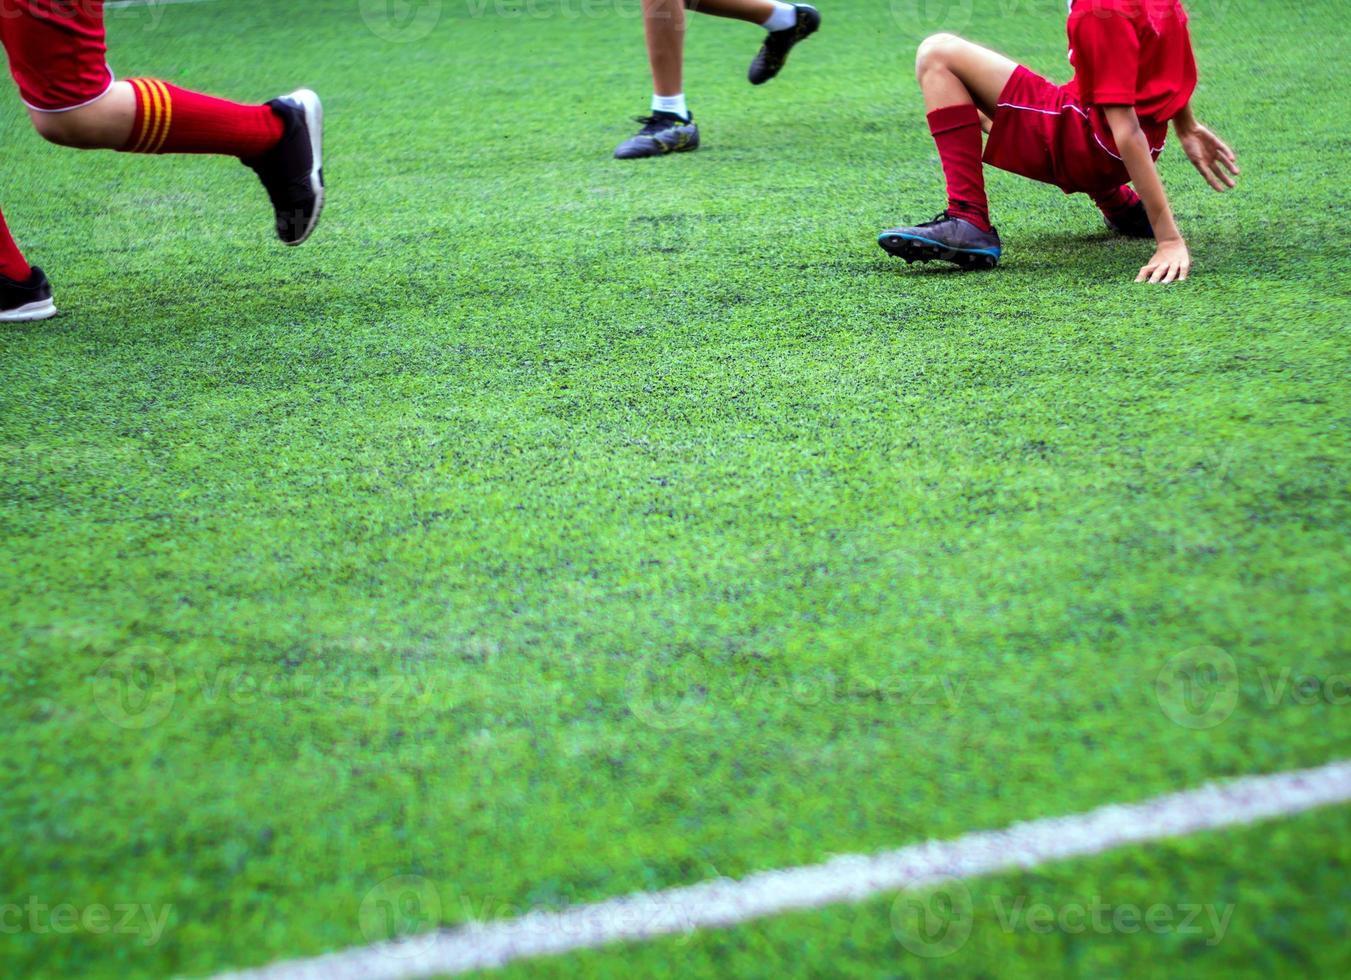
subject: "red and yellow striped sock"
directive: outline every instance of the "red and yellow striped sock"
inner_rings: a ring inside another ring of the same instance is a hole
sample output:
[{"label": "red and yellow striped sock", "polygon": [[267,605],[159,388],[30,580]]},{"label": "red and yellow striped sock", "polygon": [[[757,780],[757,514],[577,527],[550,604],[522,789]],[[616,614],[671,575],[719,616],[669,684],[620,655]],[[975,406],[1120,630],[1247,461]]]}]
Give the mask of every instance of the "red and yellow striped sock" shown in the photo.
[{"label": "red and yellow striped sock", "polygon": [[0,211],[0,275],[17,282],[25,282],[31,273],[31,269],[9,232],[2,213]]},{"label": "red and yellow striped sock", "polygon": [[121,150],[136,153],[203,153],[231,155],[247,159],[261,155],[276,144],[284,133],[281,119],[267,105],[245,105],[182,89],[160,80],[135,78],[129,80],[136,95],[136,115],[129,140]]}]

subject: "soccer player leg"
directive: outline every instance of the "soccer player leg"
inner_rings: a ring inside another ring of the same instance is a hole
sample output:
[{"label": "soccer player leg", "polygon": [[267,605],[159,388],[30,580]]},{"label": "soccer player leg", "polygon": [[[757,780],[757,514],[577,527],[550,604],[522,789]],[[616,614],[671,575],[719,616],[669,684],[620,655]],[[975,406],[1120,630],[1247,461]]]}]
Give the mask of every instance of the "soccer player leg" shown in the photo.
[{"label": "soccer player leg", "polygon": [[1002,256],[1002,243],[990,220],[984,180],[982,116],[994,117],[1002,90],[1018,66],[1000,54],[950,34],[939,34],[924,40],[917,53],[916,72],[928,112],[928,123],[938,151],[947,183],[948,205],[932,222],[886,230],[877,239],[884,250],[909,262],[942,259],[967,268],[993,268]]},{"label": "soccer player leg", "polygon": [[278,236],[288,244],[300,244],[314,228],[323,204],[322,151],[322,110],[317,96],[304,89],[262,105],[245,105],[189,91],[162,81],[145,79],[114,82],[106,64],[102,0],[72,3],[55,0],[7,0],[16,8],[0,21],[13,72],[36,129],[51,142],[72,147],[150,153],[205,153],[237,156],[256,171],[273,201]]},{"label": "soccer player leg", "polygon": [[748,69],[748,79],[753,86],[763,84],[777,76],[783,68],[792,49],[819,29],[821,18],[816,8],[807,4],[793,3],[782,0],[684,0],[685,6],[692,11],[759,25],[767,32],[765,40]]},{"label": "soccer player leg", "polygon": [[104,148],[133,153],[162,154],[174,153],[230,155],[240,159],[257,173],[273,204],[277,236],[287,245],[296,245],[308,238],[318,221],[324,201],[322,162],[322,104],[313,92],[303,89],[262,104],[242,104],[184,89],[161,80],[136,78],[115,83],[107,94],[91,104],[62,112],[32,112],[35,126],[44,137],[59,144],[81,148]]},{"label": "soccer player leg", "polygon": [[682,0],[643,0],[644,29],[654,89],[650,114],[637,119],[642,125],[640,131],[617,147],[613,155],[618,159],[632,159],[657,156],[697,149],[699,142],[698,130],[688,109],[683,91],[683,48],[685,32],[685,10]]},{"label": "soccer player leg", "polygon": [[1154,235],[1143,201],[1130,185],[1127,183],[1106,191],[1090,192],[1090,196],[1102,214],[1106,226],[1115,233],[1131,238],[1152,239]]},{"label": "soccer player leg", "polygon": [[51,286],[40,268],[29,266],[10,233],[2,212],[0,212],[0,323],[8,323],[40,320],[53,316],[57,312],[53,302]]}]

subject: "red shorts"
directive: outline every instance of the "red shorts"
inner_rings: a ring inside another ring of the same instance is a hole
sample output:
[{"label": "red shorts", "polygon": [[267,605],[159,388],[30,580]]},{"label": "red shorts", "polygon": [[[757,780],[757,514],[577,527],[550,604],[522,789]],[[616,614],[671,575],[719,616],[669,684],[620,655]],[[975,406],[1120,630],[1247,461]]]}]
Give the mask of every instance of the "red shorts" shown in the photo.
[{"label": "red shorts", "polygon": [[18,85],[22,99],[31,108],[47,111],[59,111],[78,107],[99,98],[112,86],[113,76],[107,65],[103,11],[103,0],[0,0],[0,40],[7,54],[11,73]]},{"label": "red shorts", "polygon": [[[1059,86],[1019,65],[1001,93],[983,158],[991,166],[1056,186],[1068,193],[1098,193],[1117,189],[1131,180],[1122,160],[1097,133],[1090,110],[1081,106],[1075,86]],[[1156,158],[1162,149],[1167,128],[1144,123]]]}]

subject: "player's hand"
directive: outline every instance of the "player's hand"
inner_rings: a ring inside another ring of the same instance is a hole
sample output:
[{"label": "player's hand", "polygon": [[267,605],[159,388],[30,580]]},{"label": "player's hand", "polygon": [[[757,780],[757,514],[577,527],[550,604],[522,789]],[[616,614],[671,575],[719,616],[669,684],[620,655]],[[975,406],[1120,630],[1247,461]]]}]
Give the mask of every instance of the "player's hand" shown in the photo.
[{"label": "player's hand", "polygon": [[1137,283],[1165,284],[1183,281],[1188,278],[1191,262],[1188,248],[1182,239],[1172,241],[1160,242],[1152,259],[1140,272],[1136,280]]},{"label": "player's hand", "polygon": [[1237,185],[1234,179],[1240,172],[1234,151],[1209,129],[1198,123],[1179,133],[1179,139],[1185,154],[1214,190],[1222,192]]}]

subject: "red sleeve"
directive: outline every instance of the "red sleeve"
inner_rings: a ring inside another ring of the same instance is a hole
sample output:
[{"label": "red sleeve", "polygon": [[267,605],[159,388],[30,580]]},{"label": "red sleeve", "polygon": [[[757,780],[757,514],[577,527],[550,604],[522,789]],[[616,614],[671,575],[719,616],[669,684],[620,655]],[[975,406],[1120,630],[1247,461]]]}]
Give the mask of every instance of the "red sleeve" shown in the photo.
[{"label": "red sleeve", "polygon": [[1088,103],[1096,105],[1135,105],[1137,101],[1137,79],[1139,70],[1140,42],[1130,16],[1121,11],[1089,5],[1089,10],[1072,14],[1069,30],[1080,94]]}]

